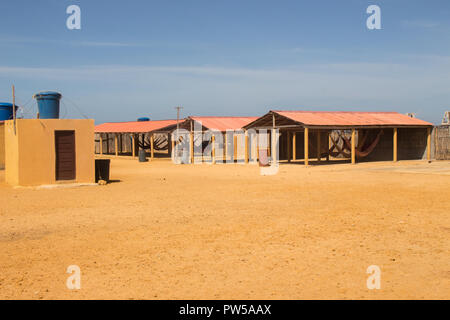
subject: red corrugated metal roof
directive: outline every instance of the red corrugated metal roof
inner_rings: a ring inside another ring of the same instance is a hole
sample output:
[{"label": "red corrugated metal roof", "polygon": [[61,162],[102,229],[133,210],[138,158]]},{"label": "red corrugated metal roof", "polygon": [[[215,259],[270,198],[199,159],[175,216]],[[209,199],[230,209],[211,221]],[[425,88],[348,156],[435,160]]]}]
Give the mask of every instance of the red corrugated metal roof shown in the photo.
[{"label": "red corrugated metal roof", "polygon": [[412,118],[406,115],[395,112],[346,112],[341,111],[337,112],[317,111],[273,111],[275,113],[306,125],[317,126],[357,126],[380,125],[391,126],[395,125],[404,126],[431,126],[434,124],[416,118]]},{"label": "red corrugated metal roof", "polygon": [[211,129],[217,130],[223,132],[227,130],[238,130],[249,123],[257,119],[259,117],[199,117],[193,116],[188,118],[198,122],[201,122],[204,127]]},{"label": "red corrugated metal roof", "polygon": [[[158,130],[167,126],[176,125],[177,121],[175,120],[151,120],[153,121],[129,122],[105,123],[95,126],[95,132],[98,133],[144,133],[153,131]],[[180,124],[181,122],[184,120],[180,120]]]}]

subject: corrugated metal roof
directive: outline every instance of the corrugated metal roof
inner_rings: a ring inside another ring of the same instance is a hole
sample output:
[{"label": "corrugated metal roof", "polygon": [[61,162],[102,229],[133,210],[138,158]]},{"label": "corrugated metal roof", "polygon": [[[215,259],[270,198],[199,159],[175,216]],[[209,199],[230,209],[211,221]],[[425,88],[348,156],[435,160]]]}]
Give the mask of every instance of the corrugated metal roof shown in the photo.
[{"label": "corrugated metal roof", "polygon": [[217,130],[223,132],[227,130],[238,130],[242,128],[249,123],[257,119],[259,117],[201,117],[193,116],[188,118],[198,122],[201,122],[204,127],[211,129]]},{"label": "corrugated metal roof", "polygon": [[273,111],[275,113],[306,125],[317,126],[391,126],[395,125],[402,126],[431,126],[434,124],[416,118],[412,118],[406,115],[395,112],[351,112],[341,111],[337,112],[317,111]]},{"label": "corrugated metal roof", "polygon": [[[155,120],[151,121],[122,122],[112,123],[105,123],[95,126],[95,132],[98,133],[144,133],[153,131],[158,130],[171,125],[176,125],[177,121],[175,120]],[[180,124],[181,122],[184,120],[180,120]]]}]

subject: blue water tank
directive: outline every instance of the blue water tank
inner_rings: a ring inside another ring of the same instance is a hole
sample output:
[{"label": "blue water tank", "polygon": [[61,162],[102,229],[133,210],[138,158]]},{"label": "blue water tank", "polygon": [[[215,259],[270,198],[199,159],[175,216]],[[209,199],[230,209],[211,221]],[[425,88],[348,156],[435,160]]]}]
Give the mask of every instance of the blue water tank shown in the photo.
[{"label": "blue water tank", "polygon": [[146,117],[141,117],[136,120],[139,122],[151,121],[150,120],[150,118]]},{"label": "blue water tank", "polygon": [[[13,118],[13,104],[0,102],[0,121],[9,120]],[[17,109],[17,104],[16,106],[16,111]]]},{"label": "blue water tank", "polygon": [[41,92],[34,95],[36,99],[38,104],[39,118],[44,119],[58,119],[60,111],[60,100],[62,96],[59,92],[45,91],[47,92]]}]

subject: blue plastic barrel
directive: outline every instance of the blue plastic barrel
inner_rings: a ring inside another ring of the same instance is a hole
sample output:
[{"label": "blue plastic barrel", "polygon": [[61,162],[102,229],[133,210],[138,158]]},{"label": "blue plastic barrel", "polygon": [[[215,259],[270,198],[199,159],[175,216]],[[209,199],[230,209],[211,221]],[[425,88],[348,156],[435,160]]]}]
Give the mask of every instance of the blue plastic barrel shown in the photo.
[{"label": "blue plastic barrel", "polygon": [[39,118],[44,119],[58,119],[60,111],[60,100],[62,96],[59,92],[45,91],[47,92],[41,92],[34,95],[36,99],[38,104]]},{"label": "blue plastic barrel", "polygon": [[136,120],[139,122],[151,121],[150,120],[150,118],[146,117],[141,117]]},{"label": "blue plastic barrel", "polygon": [[[6,103],[0,102],[0,121],[9,120],[13,118],[13,105],[10,103]],[[16,111],[17,109],[17,104],[16,106]]]}]

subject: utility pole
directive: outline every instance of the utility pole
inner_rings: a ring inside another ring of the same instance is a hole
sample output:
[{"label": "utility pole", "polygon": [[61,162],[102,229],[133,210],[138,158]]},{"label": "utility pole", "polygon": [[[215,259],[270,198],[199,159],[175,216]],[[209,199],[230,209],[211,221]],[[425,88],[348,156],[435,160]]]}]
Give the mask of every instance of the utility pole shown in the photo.
[{"label": "utility pole", "polygon": [[179,128],[179,124],[180,110],[184,108],[180,106],[178,106],[174,108],[177,109],[177,131]]},{"label": "utility pole", "polygon": [[14,134],[16,134],[16,115],[15,98],[15,88],[13,84],[12,87],[12,93],[13,109],[13,122],[14,130]]}]

